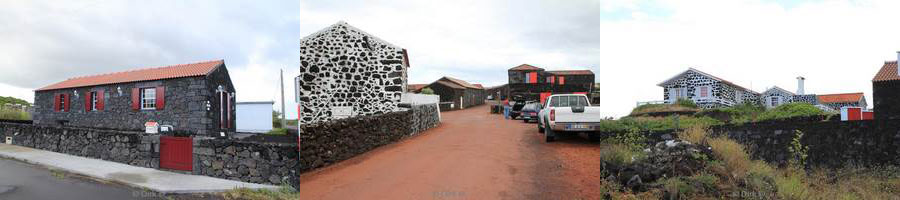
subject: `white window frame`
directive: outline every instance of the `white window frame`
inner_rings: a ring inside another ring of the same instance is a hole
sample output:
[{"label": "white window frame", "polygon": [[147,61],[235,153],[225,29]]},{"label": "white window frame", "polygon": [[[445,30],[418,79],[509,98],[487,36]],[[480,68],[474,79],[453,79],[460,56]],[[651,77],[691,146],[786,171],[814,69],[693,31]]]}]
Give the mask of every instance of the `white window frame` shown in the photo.
[{"label": "white window frame", "polygon": [[676,101],[680,99],[684,99],[688,98],[687,92],[686,88],[674,88],[675,92],[675,96],[674,100]]},{"label": "white window frame", "polygon": [[[141,88],[140,91],[140,106],[141,110],[154,110],[157,108],[156,101],[156,88]],[[148,95],[152,93],[152,96]]]},{"label": "white window frame", "polygon": [[[699,86],[695,88],[696,96],[699,98],[703,99],[707,99],[712,97],[711,91],[711,87],[709,86]],[[703,96],[703,93],[706,92],[706,96]]]},{"label": "white window frame", "polygon": [[97,91],[95,91],[90,93],[91,103],[91,111],[97,111],[98,96]]},{"label": "white window frame", "polygon": [[776,107],[780,105],[780,100],[782,99],[778,96],[771,96],[770,99],[770,107]]}]

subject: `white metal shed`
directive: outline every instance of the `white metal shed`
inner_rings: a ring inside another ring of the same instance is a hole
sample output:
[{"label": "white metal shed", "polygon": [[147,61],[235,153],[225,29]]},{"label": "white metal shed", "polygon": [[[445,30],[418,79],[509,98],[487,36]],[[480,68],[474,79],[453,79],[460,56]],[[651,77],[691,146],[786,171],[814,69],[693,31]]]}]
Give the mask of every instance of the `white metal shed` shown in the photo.
[{"label": "white metal shed", "polygon": [[270,132],[273,128],[272,114],[274,101],[263,101],[261,102],[236,102],[236,131],[240,132],[263,133]]}]

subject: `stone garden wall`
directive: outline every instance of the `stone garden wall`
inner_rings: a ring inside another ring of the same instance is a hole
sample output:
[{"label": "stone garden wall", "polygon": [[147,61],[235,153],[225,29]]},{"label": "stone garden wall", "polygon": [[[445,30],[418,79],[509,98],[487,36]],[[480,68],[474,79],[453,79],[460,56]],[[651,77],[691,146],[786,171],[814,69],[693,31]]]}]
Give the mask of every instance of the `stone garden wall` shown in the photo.
[{"label": "stone garden wall", "polygon": [[439,111],[435,105],[416,105],[406,111],[393,112],[374,116],[363,116],[341,119],[315,124],[301,126],[299,134],[301,139],[300,156],[300,172],[308,171],[345,160],[383,145],[389,144],[436,126],[440,123],[439,118]]},{"label": "stone garden wall", "polygon": [[22,146],[79,156],[99,159],[143,167],[157,168],[159,163],[158,150],[154,147],[159,141],[159,136],[140,132],[90,129],[84,128],[56,127],[17,123],[0,122],[0,140],[5,140],[8,136],[13,138],[12,144]]},{"label": "stone garden wall", "polygon": [[796,137],[802,146],[808,147],[806,162],[809,167],[841,167],[851,164],[866,166],[889,165],[900,165],[900,120],[871,120],[867,121],[850,121],[846,122],[838,121],[775,121],[756,123],[750,123],[738,126],[734,125],[715,126],[710,129],[712,135],[725,135],[747,146],[753,157],[782,165],[787,163],[792,159],[792,155],[788,148]]},{"label": "stone garden wall", "polygon": [[278,185],[285,183],[297,183],[298,148],[296,143],[272,143],[241,141],[232,139],[194,138],[194,144],[193,174],[215,177],[247,182]]}]

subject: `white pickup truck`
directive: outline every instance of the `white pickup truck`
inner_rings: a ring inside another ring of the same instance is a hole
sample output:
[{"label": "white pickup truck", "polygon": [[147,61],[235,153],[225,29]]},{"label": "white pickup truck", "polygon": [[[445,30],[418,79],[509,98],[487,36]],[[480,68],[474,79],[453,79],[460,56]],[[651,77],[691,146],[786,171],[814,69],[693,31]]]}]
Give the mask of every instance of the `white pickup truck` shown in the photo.
[{"label": "white pickup truck", "polygon": [[597,128],[598,125],[603,119],[600,112],[600,108],[591,106],[586,95],[580,94],[561,94],[548,97],[544,104],[543,109],[539,112],[538,131],[545,134],[546,138],[546,142],[553,142],[556,138],[557,134],[564,132],[578,133],[580,132],[587,133],[590,139],[595,141],[599,139]]}]

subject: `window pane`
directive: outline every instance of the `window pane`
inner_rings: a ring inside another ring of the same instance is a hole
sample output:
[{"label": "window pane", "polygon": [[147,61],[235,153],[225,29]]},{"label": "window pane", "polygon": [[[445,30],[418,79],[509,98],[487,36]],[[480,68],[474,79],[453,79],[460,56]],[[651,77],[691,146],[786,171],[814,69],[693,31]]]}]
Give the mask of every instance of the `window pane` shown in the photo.
[{"label": "window pane", "polygon": [[580,97],[576,99],[578,100],[577,105],[582,106],[586,106],[588,105],[587,102],[586,98]]},{"label": "window pane", "polygon": [[571,96],[567,99],[569,99],[569,106],[578,106],[578,101],[579,97],[574,96]]},{"label": "window pane", "polygon": [[550,103],[550,107],[558,107],[559,105],[559,98],[561,97],[553,97],[555,98],[551,98]]},{"label": "window pane", "polygon": [[561,107],[568,107],[569,105],[568,97],[566,96],[562,96],[558,98],[560,98],[560,102],[559,105]]}]

